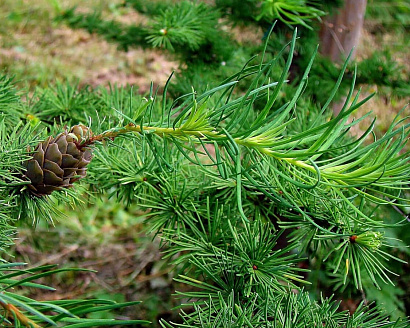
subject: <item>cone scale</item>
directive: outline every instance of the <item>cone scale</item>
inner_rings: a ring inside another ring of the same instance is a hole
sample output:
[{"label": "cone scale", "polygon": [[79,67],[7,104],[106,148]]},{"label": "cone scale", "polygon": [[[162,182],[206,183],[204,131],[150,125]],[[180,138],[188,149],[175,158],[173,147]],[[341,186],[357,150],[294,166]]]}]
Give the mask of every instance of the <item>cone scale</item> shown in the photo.
[{"label": "cone scale", "polygon": [[38,144],[33,154],[33,158],[29,160],[25,163],[26,169],[25,176],[32,182],[28,186],[31,192],[38,197],[49,195],[54,191],[72,187],[74,182],[86,176],[86,167],[90,162],[92,158],[92,153],[90,148],[81,146],[82,143],[91,137],[91,131],[86,127],[82,125],[77,125],[72,127],[70,131],[65,131],[54,138],[50,136],[44,141]]}]

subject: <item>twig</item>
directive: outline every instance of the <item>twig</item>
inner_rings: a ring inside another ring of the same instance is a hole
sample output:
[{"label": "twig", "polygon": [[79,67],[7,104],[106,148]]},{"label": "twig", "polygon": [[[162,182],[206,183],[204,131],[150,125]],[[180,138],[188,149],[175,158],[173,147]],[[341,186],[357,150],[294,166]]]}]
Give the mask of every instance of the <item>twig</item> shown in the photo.
[{"label": "twig", "polygon": [[0,301],[0,306],[4,308],[6,312],[6,317],[7,317],[14,320],[16,319],[22,324],[26,327],[33,328],[41,328],[41,326],[37,325],[35,322],[28,318],[16,307],[12,304],[3,302],[4,301]]}]

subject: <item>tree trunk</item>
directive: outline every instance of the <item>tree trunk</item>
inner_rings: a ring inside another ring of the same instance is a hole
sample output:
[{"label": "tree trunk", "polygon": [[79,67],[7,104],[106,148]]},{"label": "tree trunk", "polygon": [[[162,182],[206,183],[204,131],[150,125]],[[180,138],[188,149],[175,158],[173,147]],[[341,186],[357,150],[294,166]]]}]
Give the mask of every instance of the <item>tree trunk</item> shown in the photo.
[{"label": "tree trunk", "polygon": [[[343,62],[352,50],[353,49],[351,60],[355,57],[356,50],[360,40],[361,32],[363,25],[367,0],[345,0],[343,7],[338,10],[331,16],[324,18],[320,33],[320,52],[331,59],[334,63]],[[339,113],[343,107],[346,97],[337,103],[333,103],[332,108],[335,116]]]},{"label": "tree trunk", "polygon": [[[324,19],[320,33],[321,43],[321,53],[326,56],[330,57],[335,62],[344,61],[352,49],[358,45],[360,38],[366,7],[366,0],[345,0],[344,6],[337,11],[330,17]],[[355,52],[355,48],[352,55],[354,58]]]}]

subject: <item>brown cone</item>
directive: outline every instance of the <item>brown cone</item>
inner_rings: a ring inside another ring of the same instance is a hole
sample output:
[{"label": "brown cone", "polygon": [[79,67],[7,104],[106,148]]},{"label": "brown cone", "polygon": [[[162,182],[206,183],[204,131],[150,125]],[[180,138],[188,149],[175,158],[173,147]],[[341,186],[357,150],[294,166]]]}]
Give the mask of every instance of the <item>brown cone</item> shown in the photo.
[{"label": "brown cone", "polygon": [[27,170],[25,173],[26,177],[32,182],[29,187],[36,196],[50,195],[53,191],[71,187],[74,182],[86,176],[86,165],[90,162],[92,157],[91,150],[88,148],[77,146],[83,141],[90,137],[90,131],[84,125],[77,125],[72,127],[69,132],[65,131],[54,138],[50,136],[36,147],[33,157],[25,163]]}]

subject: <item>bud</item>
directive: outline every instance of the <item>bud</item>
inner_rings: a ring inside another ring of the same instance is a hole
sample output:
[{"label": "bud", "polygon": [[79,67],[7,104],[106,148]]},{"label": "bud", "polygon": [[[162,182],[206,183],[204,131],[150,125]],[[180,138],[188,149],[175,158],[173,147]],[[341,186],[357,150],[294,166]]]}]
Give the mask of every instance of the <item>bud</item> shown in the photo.
[{"label": "bud", "polygon": [[370,249],[376,250],[377,249],[382,245],[382,241],[384,236],[384,234],[380,232],[371,231],[367,231],[363,233],[358,235],[357,235],[355,239],[355,243],[362,245]]}]

